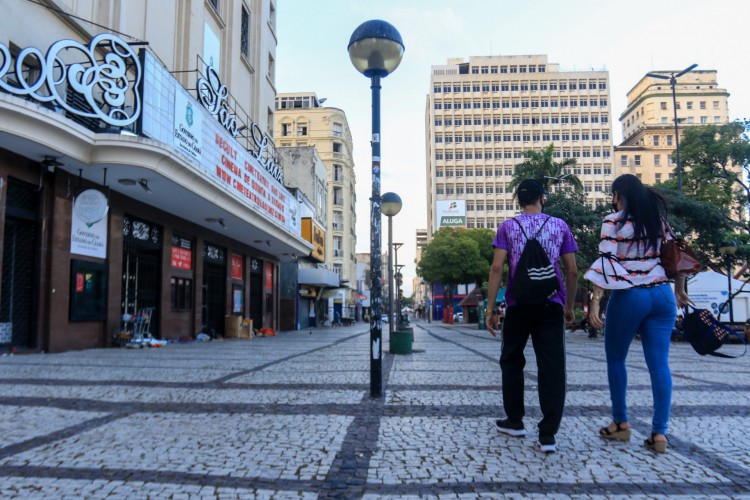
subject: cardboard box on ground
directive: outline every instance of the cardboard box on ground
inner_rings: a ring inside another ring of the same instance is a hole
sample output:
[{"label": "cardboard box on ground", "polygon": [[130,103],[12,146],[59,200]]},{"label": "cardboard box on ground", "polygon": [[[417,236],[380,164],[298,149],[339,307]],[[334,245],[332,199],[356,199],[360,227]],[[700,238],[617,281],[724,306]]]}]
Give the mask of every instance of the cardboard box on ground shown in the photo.
[{"label": "cardboard box on ground", "polygon": [[242,318],[242,316],[236,315],[227,315],[225,318],[225,329],[224,338],[249,338],[253,337],[253,320],[249,318]]}]

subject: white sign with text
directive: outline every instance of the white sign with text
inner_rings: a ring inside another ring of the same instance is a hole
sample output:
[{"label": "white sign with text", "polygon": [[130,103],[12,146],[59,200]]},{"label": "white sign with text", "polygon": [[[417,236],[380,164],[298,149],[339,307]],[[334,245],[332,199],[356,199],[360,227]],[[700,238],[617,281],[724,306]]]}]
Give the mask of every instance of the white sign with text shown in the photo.
[{"label": "white sign with text", "polygon": [[108,204],[106,196],[98,190],[89,189],[76,196],[73,205],[71,231],[71,253],[105,259],[107,251],[107,222]]}]

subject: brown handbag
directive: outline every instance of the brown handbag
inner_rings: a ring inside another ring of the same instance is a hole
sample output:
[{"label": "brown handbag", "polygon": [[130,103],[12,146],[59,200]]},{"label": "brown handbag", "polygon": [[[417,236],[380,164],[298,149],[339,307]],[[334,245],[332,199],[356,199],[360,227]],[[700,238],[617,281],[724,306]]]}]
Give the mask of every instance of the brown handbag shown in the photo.
[{"label": "brown handbag", "polygon": [[660,254],[660,262],[665,271],[667,278],[673,279],[680,275],[696,274],[701,271],[703,267],[696,255],[692,251],[684,239],[676,236],[671,227],[667,224],[666,229],[671,238],[667,241],[666,237],[663,239]]}]

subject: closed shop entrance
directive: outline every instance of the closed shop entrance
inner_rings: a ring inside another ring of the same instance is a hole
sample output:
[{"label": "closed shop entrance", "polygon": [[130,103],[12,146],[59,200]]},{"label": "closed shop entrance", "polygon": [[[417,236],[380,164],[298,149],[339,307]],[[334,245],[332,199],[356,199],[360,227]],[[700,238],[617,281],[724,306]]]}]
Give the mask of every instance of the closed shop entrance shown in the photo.
[{"label": "closed shop entrance", "polygon": [[204,259],[202,319],[203,331],[213,337],[224,334],[224,318],[226,314],[226,276],[227,272],[226,267],[227,253],[225,248],[206,242],[204,248]]},{"label": "closed shop entrance", "polygon": [[9,345],[25,348],[36,348],[36,326],[33,319],[36,315],[35,295],[38,271],[37,257],[38,253],[37,237],[38,231],[39,199],[36,187],[9,177],[8,183],[5,220],[3,238],[2,281],[0,292],[0,345]]},{"label": "closed shop entrance", "polygon": [[263,262],[258,259],[251,259],[250,274],[250,295],[249,299],[250,315],[253,321],[253,327],[257,329],[263,328],[263,279],[262,270]]},{"label": "closed shop entrance", "polygon": [[138,329],[142,332],[148,332],[158,339],[158,308],[160,296],[162,231],[159,226],[126,215],[123,219],[123,238],[122,297],[121,306],[123,317],[138,325]]}]

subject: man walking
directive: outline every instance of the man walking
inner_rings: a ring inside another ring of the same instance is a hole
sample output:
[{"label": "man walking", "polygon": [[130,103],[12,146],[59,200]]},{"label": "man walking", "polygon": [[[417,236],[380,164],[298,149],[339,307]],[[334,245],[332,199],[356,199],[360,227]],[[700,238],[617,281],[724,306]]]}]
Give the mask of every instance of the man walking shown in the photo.
[{"label": "man walking", "polygon": [[[524,368],[526,363],[524,349],[530,335],[537,360],[539,401],[543,417],[538,425],[540,449],[547,454],[555,451],[555,436],[559,428],[563,412],[566,388],[565,353],[564,337],[566,323],[572,323],[577,277],[575,254],[578,248],[567,224],[563,220],[542,214],[546,194],[543,186],[535,180],[528,179],[521,182],[515,193],[523,213],[500,224],[493,244],[495,250],[489,278],[488,294],[489,300],[486,316],[486,325],[489,332],[495,337],[498,329],[498,319],[494,311],[494,302],[502,282],[505,262],[510,264],[505,296],[507,306],[502,333],[501,357],[503,404],[507,418],[495,421],[500,432],[520,438],[526,434],[523,422],[524,414]],[[565,285],[559,265],[561,260],[565,269]]]}]

